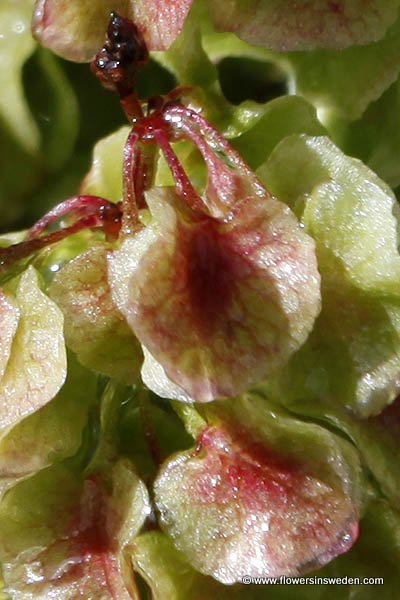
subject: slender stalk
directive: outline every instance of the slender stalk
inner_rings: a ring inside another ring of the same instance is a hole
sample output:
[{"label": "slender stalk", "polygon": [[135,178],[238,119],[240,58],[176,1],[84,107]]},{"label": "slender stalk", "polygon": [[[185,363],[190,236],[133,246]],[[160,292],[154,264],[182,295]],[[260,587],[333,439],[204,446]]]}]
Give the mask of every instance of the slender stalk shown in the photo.
[{"label": "slender stalk", "polygon": [[196,125],[202,134],[209,138],[210,141],[219,149],[224,151],[228,157],[229,155],[234,163],[238,162],[245,165],[245,163],[239,154],[219,131],[212,126],[201,114],[193,110],[178,103],[168,106],[165,111],[165,116],[179,116],[182,118],[181,125],[187,132],[194,130],[188,126],[188,123],[192,123]]},{"label": "slender stalk", "polygon": [[70,198],[59,204],[52,209],[33,225],[28,232],[27,237],[29,239],[36,237],[42,233],[48,226],[57,221],[62,217],[70,213],[79,214],[86,213],[94,208],[100,210],[110,203],[106,200],[100,197],[88,195],[78,195]]},{"label": "slender stalk", "polygon": [[143,112],[141,104],[136,93],[134,91],[120,98],[120,102],[126,116],[129,122],[133,124],[143,118]]},{"label": "slender stalk", "polygon": [[144,193],[142,177],[143,162],[141,149],[139,143],[139,135],[133,128],[125,144],[123,154],[123,181],[122,220],[121,235],[130,235],[137,231],[140,226],[138,207],[145,205]]},{"label": "slender stalk", "polygon": [[200,434],[207,426],[207,422],[201,415],[197,409],[191,404],[178,401],[172,399],[171,405],[175,412],[181,420],[189,434],[196,440]]},{"label": "slender stalk", "polygon": [[46,235],[39,237],[30,239],[4,248],[0,248],[0,272],[5,271],[13,262],[26,258],[35,252],[43,248],[60,241],[72,234],[76,233],[85,228],[95,228],[102,227],[103,224],[97,215],[89,215],[79,220],[72,225]]},{"label": "slender stalk", "polygon": [[174,129],[174,123],[178,124],[179,132],[183,134],[195,144],[200,151],[206,163],[208,172],[208,182],[206,197],[210,210],[216,217],[229,211],[237,200],[249,195],[264,197],[270,196],[262,183],[236,151],[222,135],[216,130],[198,113],[178,104],[174,104],[165,108],[164,116]]},{"label": "slender stalk", "polygon": [[240,169],[242,174],[246,174],[249,180],[255,188],[256,193],[262,192],[265,196],[265,189],[261,182],[240,155],[219,131],[214,128],[202,115],[180,104],[177,103],[166,107],[164,114],[166,119],[173,121],[176,117],[180,117],[179,128],[197,145],[204,156],[208,152],[207,147],[215,153],[219,151],[223,154],[226,161],[234,168]]},{"label": "slender stalk", "polygon": [[[95,196],[75,196],[57,206],[48,213],[33,226],[28,233],[27,239],[19,243],[0,249],[0,271],[4,270],[16,261],[22,259],[47,246],[58,242],[72,234],[76,233],[85,228],[101,228],[108,239],[117,239],[121,224],[121,212],[120,203],[116,204]],[[48,226],[66,215],[78,217],[73,224],[47,234],[41,235]]]},{"label": "slender stalk", "polygon": [[185,199],[185,200],[192,209],[203,213],[208,210],[206,205],[201,198],[193,186],[176,154],[169,143],[168,135],[164,131],[158,130],[154,135],[165,157],[174,178],[178,194]]}]

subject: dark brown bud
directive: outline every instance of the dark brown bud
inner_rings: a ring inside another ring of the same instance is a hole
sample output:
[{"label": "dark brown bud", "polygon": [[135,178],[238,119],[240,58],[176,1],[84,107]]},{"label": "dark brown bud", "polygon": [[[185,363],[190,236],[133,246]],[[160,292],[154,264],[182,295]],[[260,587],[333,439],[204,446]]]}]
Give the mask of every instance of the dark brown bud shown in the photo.
[{"label": "dark brown bud", "polygon": [[123,98],[134,90],[137,72],[144,65],[148,58],[148,51],[142,35],[133,22],[120,16],[115,12],[111,12],[105,43],[103,47],[96,55],[91,64],[92,71],[98,77],[105,88],[117,93]]}]

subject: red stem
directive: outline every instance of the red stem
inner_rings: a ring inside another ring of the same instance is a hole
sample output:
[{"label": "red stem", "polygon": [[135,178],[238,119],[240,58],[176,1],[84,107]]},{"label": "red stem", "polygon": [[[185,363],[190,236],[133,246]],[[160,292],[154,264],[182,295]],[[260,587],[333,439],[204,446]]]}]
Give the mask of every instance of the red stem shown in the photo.
[{"label": "red stem", "polygon": [[18,243],[4,248],[0,248],[0,272],[6,269],[15,261],[20,260],[29,256],[35,252],[47,246],[55,243],[85,228],[93,228],[102,227],[103,223],[98,215],[89,215],[80,219],[72,225],[46,235]]},{"label": "red stem", "polygon": [[75,212],[75,214],[81,214],[87,212],[87,209],[92,208],[102,209],[110,203],[108,201],[100,197],[88,195],[78,195],[70,198],[53,208],[37,222],[33,226],[28,232],[27,239],[31,239],[42,233],[48,226],[69,213]]},{"label": "red stem", "polygon": [[129,122],[133,124],[143,118],[143,112],[141,104],[135,92],[133,92],[119,99],[122,107]]},{"label": "red stem", "polygon": [[[214,152],[219,151],[223,152],[226,158],[233,167],[238,168],[248,176],[256,187],[261,189],[265,195],[264,187],[258,178],[239,154],[219,131],[214,128],[204,117],[197,112],[179,104],[173,104],[165,109],[164,114],[168,121],[177,116],[181,117],[180,124],[180,129],[184,131],[189,138],[197,145],[204,155],[201,147],[205,148],[205,143]],[[192,127],[192,123],[198,127],[200,134]]]},{"label": "red stem", "polygon": [[164,117],[173,129],[176,128],[195,144],[202,154],[208,168],[208,185],[206,195],[210,211],[216,210],[215,216],[230,210],[237,200],[246,195],[257,195],[265,197],[267,192],[258,178],[227,140],[199,114],[181,105],[175,104],[165,108]]},{"label": "red stem", "polygon": [[201,198],[193,186],[176,154],[170,145],[167,134],[163,130],[159,130],[154,133],[155,138],[159,144],[171,171],[175,181],[177,192],[180,196],[182,196],[192,209],[204,213],[205,208],[208,210],[206,205]]},{"label": "red stem", "polygon": [[[55,207],[31,228],[25,240],[19,243],[0,249],[0,272],[16,261],[27,257],[38,250],[55,243],[74,233],[86,228],[101,228],[104,232],[107,239],[117,239],[121,225],[121,203],[115,204],[99,197],[82,195],[71,198]],[[46,228],[64,215],[77,217],[76,221],[71,225],[45,235],[40,235]]]},{"label": "red stem", "polygon": [[139,143],[139,134],[133,129],[130,133],[125,144],[123,154],[123,189],[122,212],[123,212],[121,232],[125,235],[129,235],[137,231],[140,225],[138,209],[138,206],[145,206],[144,191],[143,187],[142,174],[143,167],[142,162],[142,155]]},{"label": "red stem", "polygon": [[165,98],[169,101],[173,101],[177,100],[183,96],[188,95],[194,91],[194,90],[193,86],[185,85],[180,85],[175,88],[166,94]]},{"label": "red stem", "polygon": [[223,135],[216,129],[199,113],[180,104],[174,104],[167,107],[164,114],[173,116],[178,114],[182,119],[182,125],[188,131],[187,121],[188,121],[197,125],[201,133],[210,138],[211,141],[228,155],[234,161],[246,165],[241,157],[233,148]]}]

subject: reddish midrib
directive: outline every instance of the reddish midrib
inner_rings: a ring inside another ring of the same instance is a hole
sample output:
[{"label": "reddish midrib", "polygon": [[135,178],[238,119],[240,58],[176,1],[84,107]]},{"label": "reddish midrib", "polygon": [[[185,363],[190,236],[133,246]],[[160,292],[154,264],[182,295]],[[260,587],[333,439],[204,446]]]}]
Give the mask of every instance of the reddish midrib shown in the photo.
[{"label": "reddish midrib", "polygon": [[204,340],[214,333],[231,300],[234,287],[234,281],[232,273],[232,266],[222,248],[221,239],[216,227],[209,219],[202,224],[191,229],[185,241],[185,249],[187,264],[186,279],[188,300],[192,309],[194,325]]}]

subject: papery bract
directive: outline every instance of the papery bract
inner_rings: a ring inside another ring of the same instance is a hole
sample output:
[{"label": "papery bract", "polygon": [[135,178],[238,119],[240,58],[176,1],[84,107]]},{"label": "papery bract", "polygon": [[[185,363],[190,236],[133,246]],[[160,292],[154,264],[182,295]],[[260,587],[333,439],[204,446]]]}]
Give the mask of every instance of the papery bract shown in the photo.
[{"label": "papery bract", "polygon": [[106,30],[111,11],[116,11],[122,16],[132,19],[141,31],[150,50],[163,50],[169,47],[181,30],[192,0],[141,0],[137,1],[129,0],[93,0],[89,5],[83,4],[78,0],[37,0],[34,13],[33,26],[33,32],[42,44],[67,59],[81,62],[90,61],[103,43]]},{"label": "papery bract", "polygon": [[203,600],[207,598],[215,598],[219,600],[265,600],[265,594],[262,586],[252,585],[240,585],[226,586],[207,576],[195,571],[185,558],[184,554],[179,551],[168,536],[159,531],[149,531],[135,538],[132,548],[132,561],[136,572],[144,579],[151,590],[153,600]]},{"label": "papery bract", "polygon": [[96,420],[96,432],[91,422],[78,453],[69,459],[54,462],[51,466],[14,485],[0,501],[0,555],[7,592],[17,599],[56,597],[62,600],[71,600],[80,596],[98,600],[139,598],[130,570],[128,548],[150,512],[148,493],[144,484],[135,473],[129,460],[118,455],[118,424],[122,401],[127,400],[127,388],[109,382],[101,396],[101,409]]},{"label": "papery bract", "polygon": [[67,345],[75,352],[83,365],[111,376],[120,382],[133,383],[138,379],[142,361],[142,355],[140,346],[119,310],[113,304],[107,278],[107,258],[108,248],[100,245],[92,248],[71,261],[56,274],[49,289],[49,294],[63,312],[65,321],[65,336]]},{"label": "papery bract", "polygon": [[148,511],[148,497],[144,485],[137,477],[127,461],[119,460],[107,477],[112,481],[107,485],[101,476],[91,475],[84,480],[62,463],[54,466],[19,484],[10,490],[0,505],[0,529],[1,535],[0,550],[6,589],[16,600],[41,597],[65,600],[81,597],[97,600],[126,600],[139,597],[130,576],[126,548],[141,527]]},{"label": "papery bract", "polygon": [[179,552],[167,536],[157,531],[147,532],[135,538],[132,558],[135,568],[150,588],[155,600],[204,600],[204,598],[216,598],[223,600],[308,600],[329,600],[333,596],[337,600],[373,600],[374,596],[373,586],[366,587],[358,584],[357,580],[373,577],[384,578],[383,597],[388,600],[396,597],[400,579],[398,568],[399,553],[398,538],[400,531],[400,522],[398,513],[390,508],[384,500],[371,500],[361,522],[360,536],[355,545],[347,552],[312,574],[317,578],[328,577],[332,578],[343,577],[353,578],[354,583],[343,585],[331,583],[327,594],[323,591],[327,586],[309,583],[305,585],[297,584],[291,580],[270,587],[267,596],[263,585],[241,585],[225,586],[193,570],[187,562],[183,553]]},{"label": "papery bract", "polygon": [[[12,339],[11,351],[0,384],[0,429],[3,434],[23,418],[41,408],[55,396],[63,383],[66,375],[66,357],[63,334],[63,320],[61,312],[55,304],[40,291],[35,270],[31,266],[19,279],[14,301],[18,309],[19,316],[17,328]],[[8,321],[9,330],[5,337],[5,349],[9,348],[10,334],[15,327],[15,323]]]},{"label": "papery bract", "polygon": [[185,19],[193,1],[191,0],[136,0],[131,3],[131,11],[128,16],[137,24],[142,31],[149,49],[154,50],[166,50],[176,38],[182,29]]},{"label": "papery bract", "polygon": [[171,457],[163,467],[155,483],[155,496],[163,526],[192,565],[198,570],[228,584],[238,581],[245,575],[256,576],[293,575],[316,568],[349,549],[356,539],[359,487],[357,458],[350,445],[318,426],[290,419],[268,409],[265,400],[249,396],[230,404],[232,412],[221,405],[211,406],[209,414],[210,424],[199,436],[196,450]]},{"label": "papery bract", "polygon": [[56,461],[60,461],[77,453],[82,443],[82,437],[90,415],[97,402],[97,376],[79,365],[73,356],[68,356],[68,372],[66,381],[54,399],[46,405],[21,421],[10,430],[0,441],[0,495],[19,480],[23,479],[51,465]]},{"label": "papery bract", "polygon": [[266,164],[258,171],[268,186],[288,202],[300,216],[307,230],[316,240],[318,262],[322,281],[322,309],[311,335],[304,347],[295,355],[281,376],[282,396],[288,401],[311,399],[318,401],[325,398],[345,406],[360,416],[365,417],[377,414],[396,397],[400,388],[400,331],[399,324],[400,256],[398,250],[398,228],[396,200],[389,187],[359,161],[347,157],[326,138],[310,138],[306,136],[293,136],[283,141],[275,150]]},{"label": "papery bract", "polygon": [[2,379],[11,353],[12,344],[19,320],[20,312],[15,302],[11,297],[0,290],[0,380]]},{"label": "papery bract", "polygon": [[270,197],[246,197],[221,220],[204,216],[194,219],[186,218],[179,199],[165,188],[148,196],[148,202],[153,215],[153,222],[135,237],[127,239],[110,259],[110,279],[115,301],[140,341],[163,367],[171,380],[179,385],[193,398],[199,401],[208,401],[218,396],[232,396],[265,376],[284,361],[306,338],[319,308],[319,281],[312,244],[299,228],[294,217],[281,203]]},{"label": "papery bract", "polygon": [[280,51],[309,50],[319,48],[327,48],[342,49],[352,45],[363,44],[380,39],[396,17],[399,2],[395,0],[383,3],[378,0],[311,0],[301,0],[296,2],[283,0],[232,0],[229,4],[213,0],[209,3],[219,31],[232,31],[247,42]]}]

